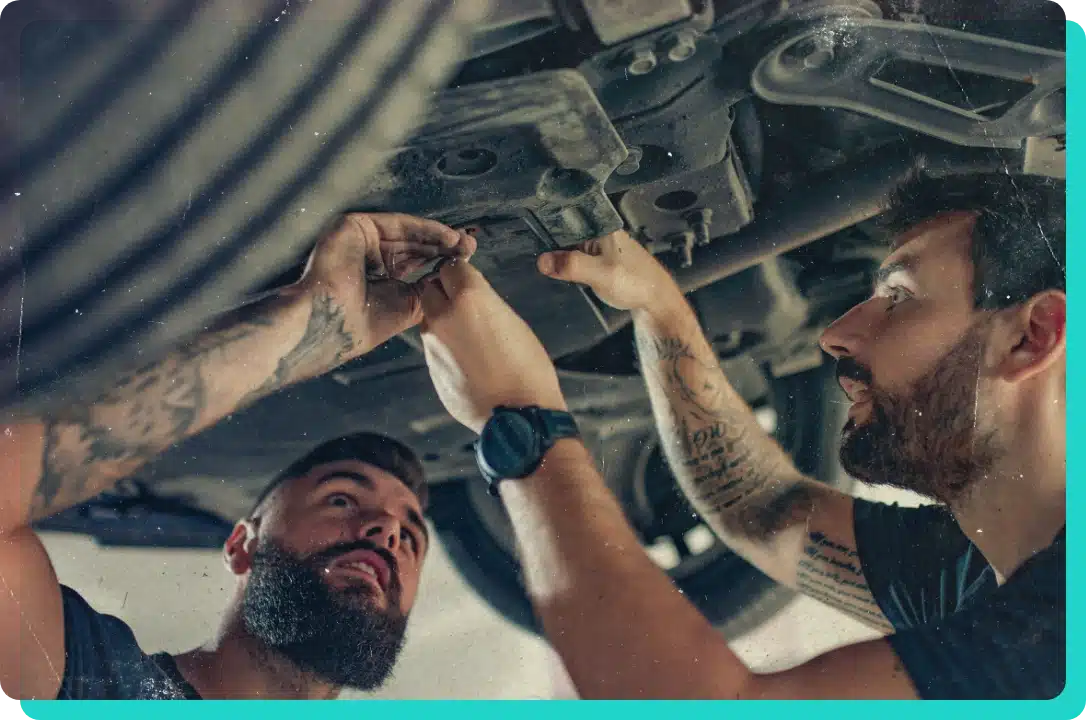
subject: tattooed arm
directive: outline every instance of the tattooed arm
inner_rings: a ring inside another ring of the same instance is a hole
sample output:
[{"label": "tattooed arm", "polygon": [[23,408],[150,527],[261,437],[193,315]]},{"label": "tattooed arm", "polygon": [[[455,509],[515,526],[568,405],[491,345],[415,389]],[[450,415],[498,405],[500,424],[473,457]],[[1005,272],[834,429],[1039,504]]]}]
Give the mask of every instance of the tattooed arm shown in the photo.
[{"label": "tattooed arm", "polygon": [[588,284],[605,302],[632,312],[642,367],[658,428],[671,469],[690,502],[729,547],[772,578],[847,613],[885,634],[893,630],[869,591],[856,551],[851,497],[801,474],[781,447],[761,428],[749,407],[729,384],[689,305],[668,273],[648,252],[623,232],[584,245],[581,252],[555,252],[539,265],[551,277]]},{"label": "tattooed arm", "polygon": [[345,325],[344,309],[326,293],[310,293],[291,288],[243,309],[162,360],[123,374],[113,387],[93,401],[67,408],[21,431],[33,438],[33,427],[39,428],[42,460],[40,474],[29,497],[29,520],[40,519],[97,495],[171,445],[210,426],[228,414],[288,384],[311,377],[342,363],[354,349],[355,340]]},{"label": "tattooed arm", "polygon": [[435,255],[470,255],[474,241],[440,224],[399,215],[348,215],[319,242],[300,281],[223,317],[197,337],[164,358],[124,374],[113,387],[96,398],[47,417],[0,428],[0,640],[0,685],[14,697],[53,697],[59,687],[64,660],[62,611],[57,580],[42,546],[29,527],[32,522],[94,497],[175,443],[206,428],[232,412],[290,384],[314,377],[364,353],[422,319],[417,289],[398,280]]},{"label": "tattooed arm", "polygon": [[681,301],[634,313],[637,344],[659,431],[672,470],[687,497],[728,546],[774,579],[847,613],[886,634],[892,630],[867,587],[856,549],[851,497],[801,474],[778,444],[760,427],[752,412],[728,382],[690,307]]}]

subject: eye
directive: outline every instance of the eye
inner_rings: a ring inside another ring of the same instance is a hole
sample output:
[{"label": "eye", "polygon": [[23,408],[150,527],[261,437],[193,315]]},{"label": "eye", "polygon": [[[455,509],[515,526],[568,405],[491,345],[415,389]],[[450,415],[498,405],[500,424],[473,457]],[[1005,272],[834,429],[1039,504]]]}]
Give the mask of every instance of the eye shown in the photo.
[{"label": "eye", "polygon": [[418,542],[415,536],[409,531],[404,528],[401,532],[401,541],[407,543],[413,552],[418,552]]},{"label": "eye", "polygon": [[891,286],[878,293],[889,300],[889,304],[888,309],[892,309],[902,302],[911,298],[912,294],[909,290],[901,286]]},{"label": "eye", "polygon": [[334,507],[341,508],[351,508],[357,506],[357,503],[352,496],[342,493],[335,493],[328,496],[325,501],[328,504]]}]

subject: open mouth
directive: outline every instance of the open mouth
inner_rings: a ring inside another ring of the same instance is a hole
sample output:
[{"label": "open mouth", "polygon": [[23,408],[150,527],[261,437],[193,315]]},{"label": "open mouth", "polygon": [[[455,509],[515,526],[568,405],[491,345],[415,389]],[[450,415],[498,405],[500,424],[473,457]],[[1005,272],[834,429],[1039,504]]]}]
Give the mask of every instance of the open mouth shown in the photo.
[{"label": "open mouth", "polygon": [[368,550],[360,550],[345,554],[329,565],[329,571],[363,579],[368,581],[375,585],[383,592],[387,593],[391,580],[391,570],[387,562],[378,553]]}]

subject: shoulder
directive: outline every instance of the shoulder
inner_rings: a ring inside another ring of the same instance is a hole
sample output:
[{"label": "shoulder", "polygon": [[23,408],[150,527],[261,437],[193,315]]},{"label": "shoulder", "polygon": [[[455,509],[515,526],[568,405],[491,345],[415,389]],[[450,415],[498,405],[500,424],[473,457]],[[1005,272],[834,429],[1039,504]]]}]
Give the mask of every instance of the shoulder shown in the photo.
[{"label": "shoulder", "polygon": [[61,584],[65,631],[65,670],[57,699],[163,699],[176,696],[178,692],[175,684],[155,661],[142,650],[130,626],[119,618],[96,611],[76,590]]},{"label": "shoulder", "polygon": [[1066,679],[1066,565],[1062,540],[1036,556],[1011,577],[1007,583],[987,594],[972,605],[936,624],[913,628],[886,638],[911,675],[922,697],[953,699],[1050,699],[1062,693]]},{"label": "shoulder", "polygon": [[944,506],[905,507],[856,499],[854,507],[854,526],[858,554],[873,595],[886,616],[897,631],[937,621],[959,611],[995,587],[995,576],[985,558],[962,531],[952,514]]}]

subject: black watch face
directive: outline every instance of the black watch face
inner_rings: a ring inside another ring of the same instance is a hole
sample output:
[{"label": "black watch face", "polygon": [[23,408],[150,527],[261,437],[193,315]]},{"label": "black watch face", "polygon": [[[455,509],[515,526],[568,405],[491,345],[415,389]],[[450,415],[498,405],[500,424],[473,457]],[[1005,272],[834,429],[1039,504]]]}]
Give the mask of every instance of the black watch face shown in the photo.
[{"label": "black watch face", "polygon": [[537,459],[539,452],[539,438],[536,430],[528,419],[517,413],[511,412],[498,412],[484,428],[479,440],[479,451],[486,464],[500,478],[521,478]]}]

